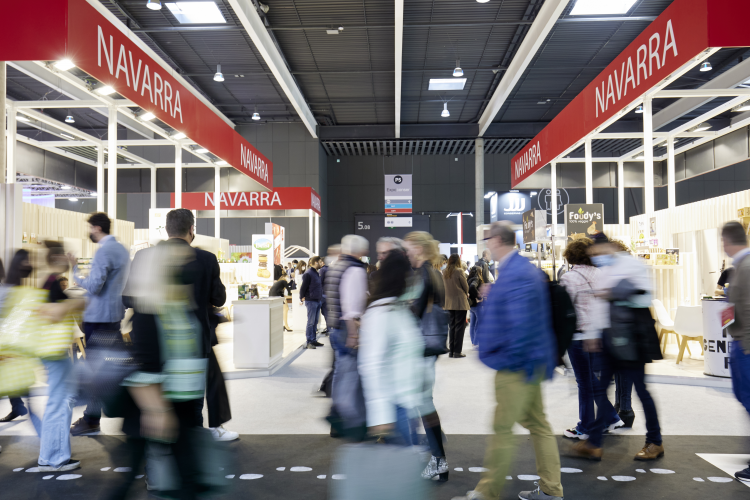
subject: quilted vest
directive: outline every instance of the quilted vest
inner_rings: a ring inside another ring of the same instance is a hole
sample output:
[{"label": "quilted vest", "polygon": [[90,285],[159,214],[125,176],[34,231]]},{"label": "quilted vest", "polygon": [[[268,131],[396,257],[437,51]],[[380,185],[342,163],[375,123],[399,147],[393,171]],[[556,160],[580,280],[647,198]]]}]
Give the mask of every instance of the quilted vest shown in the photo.
[{"label": "quilted vest", "polygon": [[357,267],[366,268],[365,264],[359,260],[349,255],[341,255],[335,263],[330,267],[325,274],[324,291],[328,310],[328,314],[326,318],[326,324],[332,328],[339,328],[339,324],[342,316],[339,290],[341,279],[346,271],[351,267]]}]

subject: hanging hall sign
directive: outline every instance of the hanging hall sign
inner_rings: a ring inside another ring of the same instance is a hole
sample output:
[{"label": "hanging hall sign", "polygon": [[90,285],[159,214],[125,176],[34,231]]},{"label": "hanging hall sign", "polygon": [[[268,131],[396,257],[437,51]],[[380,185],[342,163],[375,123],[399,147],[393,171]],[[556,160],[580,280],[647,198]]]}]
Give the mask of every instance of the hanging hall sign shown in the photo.
[{"label": "hanging hall sign", "polygon": [[[283,188],[276,188],[270,192],[220,192],[220,210],[312,210],[321,216],[321,202],[320,197],[311,187],[287,187]],[[187,192],[182,194],[182,207],[191,210],[215,210],[214,192]],[[171,192],[171,207],[175,206],[175,194]]]},{"label": "hanging hall sign", "polygon": [[743,0],[675,0],[601,73],[523,149],[511,161],[512,188],[616,116],[625,108],[634,103],[674,74],[695,64],[696,58],[709,48],[733,46],[743,47],[750,46],[750,31],[743,23],[750,15],[750,2]]},{"label": "hanging hall sign", "polygon": [[8,2],[0,19],[0,60],[28,60],[53,61],[68,59],[79,68],[114,90],[177,131],[182,133],[257,183],[258,191],[270,190],[273,186],[273,164],[228,124],[209,103],[195,91],[170,67],[158,58],[142,41],[96,0],[35,0],[16,2]]},{"label": "hanging hall sign", "polygon": [[395,175],[384,175],[385,199],[385,205],[384,210],[386,214],[412,213],[413,207],[413,199],[412,174],[399,174]]}]

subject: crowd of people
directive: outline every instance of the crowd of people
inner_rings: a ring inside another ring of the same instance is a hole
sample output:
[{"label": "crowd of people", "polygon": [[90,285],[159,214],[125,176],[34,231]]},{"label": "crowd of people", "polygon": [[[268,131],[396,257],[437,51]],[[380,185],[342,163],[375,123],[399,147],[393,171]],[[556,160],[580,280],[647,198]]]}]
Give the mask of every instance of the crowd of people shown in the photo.
[{"label": "crowd of people", "polygon": [[[645,384],[644,366],[662,355],[650,309],[652,291],[646,268],[623,244],[601,233],[571,242],[563,253],[569,268],[557,284],[517,251],[516,233],[508,223],[492,223],[483,242],[487,248],[474,265],[465,265],[457,255],[443,256],[430,233],[415,231],[403,238],[381,238],[376,245],[376,267],[364,263],[370,243],[361,236],[347,235],[322,258],[317,256],[275,270],[270,296],[284,297],[284,326],[287,330],[288,299],[299,281],[299,298],[307,313],[305,348],[320,348],[318,325],[322,313],[334,355],[333,367],[320,388],[331,396],[331,435],[355,442],[373,439],[404,448],[422,443],[416,429],[422,425],[430,458],[421,475],[423,479],[449,480],[446,441],[433,399],[437,357],[464,358],[463,339],[469,314],[470,340],[481,362],[495,371],[495,421],[479,483],[462,500],[494,499],[501,495],[518,445],[511,428],[517,423],[529,430],[534,448],[539,479],[536,489],[519,493],[521,500],[562,500],[559,442],[545,416],[542,387],[566,353],[578,387],[579,422],[563,433],[573,443],[565,453],[586,460],[603,460],[603,435],[620,427],[632,427],[635,416],[630,401],[633,386],[643,406],[647,435],[634,460],[657,461],[665,452],[656,406]],[[87,277],[81,276],[75,259],[57,242],[47,242],[44,258],[20,249],[12,259],[0,290],[0,395],[11,396],[12,412],[1,420],[9,421],[28,412],[41,438],[38,465],[41,471],[69,471],[81,466],[71,454],[70,436],[99,431],[101,415],[122,417],[131,468],[112,488],[107,498],[125,498],[148,454],[149,488],[168,492],[178,498],[192,498],[219,486],[201,471],[208,466],[205,457],[220,454],[221,442],[239,437],[222,426],[232,418],[225,384],[212,346],[217,345],[215,308],[225,304],[226,294],[215,255],[192,247],[196,223],[190,210],[176,209],[166,215],[167,241],[131,255],[110,233],[108,215],[96,212],[88,220],[91,240],[99,245]],[[731,367],[736,397],[750,412],[750,294],[745,279],[750,272],[750,252],[742,225],[728,222],[721,231],[725,250],[734,261],[734,272],[725,292],[736,306]],[[47,372],[49,395],[42,419],[23,403],[39,360]],[[85,338],[86,358],[68,355],[78,321]],[[164,478],[159,464],[171,459],[178,478]],[[74,404],[87,403],[83,418],[71,424]],[[133,328],[126,340],[120,333],[127,308]],[[62,278],[72,265],[74,279],[69,288]],[[613,379],[616,387],[614,405],[606,394]],[[208,430],[203,427],[204,398],[207,402]],[[737,478],[750,480],[750,468],[737,473]],[[557,325],[562,310],[566,328]]]}]

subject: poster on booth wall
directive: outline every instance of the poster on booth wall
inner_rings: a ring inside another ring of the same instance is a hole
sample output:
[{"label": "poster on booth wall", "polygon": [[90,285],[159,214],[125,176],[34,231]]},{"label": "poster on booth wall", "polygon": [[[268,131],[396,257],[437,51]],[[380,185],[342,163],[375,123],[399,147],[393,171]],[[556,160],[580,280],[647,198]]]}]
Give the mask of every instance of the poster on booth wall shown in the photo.
[{"label": "poster on booth wall", "polygon": [[251,275],[253,282],[257,284],[259,297],[267,297],[270,288],[273,282],[273,263],[274,255],[273,234],[266,234],[264,235],[252,235],[253,257],[251,267]]},{"label": "poster on booth wall", "polygon": [[589,238],[603,231],[604,219],[603,208],[603,204],[569,204],[565,206],[565,230],[569,240],[573,241],[584,238]]},{"label": "poster on booth wall", "polygon": [[523,214],[523,239],[524,243],[539,241],[545,239],[546,235],[546,212],[539,210],[529,210]]},{"label": "poster on booth wall", "polygon": [[274,254],[274,264],[281,265],[285,250],[285,228],[275,223],[265,223],[265,230],[266,234],[273,234]]}]

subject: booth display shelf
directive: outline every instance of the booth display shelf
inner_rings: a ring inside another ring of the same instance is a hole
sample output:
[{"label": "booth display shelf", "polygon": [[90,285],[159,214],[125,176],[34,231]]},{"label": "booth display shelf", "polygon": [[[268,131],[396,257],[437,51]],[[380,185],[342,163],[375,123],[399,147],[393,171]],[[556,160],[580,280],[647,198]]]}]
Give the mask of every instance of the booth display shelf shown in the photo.
[{"label": "booth display shelf", "polygon": [[247,369],[270,368],[282,358],[284,345],[282,298],[268,298],[266,299],[242,300],[232,302],[233,310],[234,347],[233,358],[235,368]]}]

